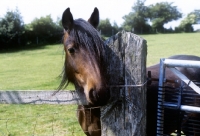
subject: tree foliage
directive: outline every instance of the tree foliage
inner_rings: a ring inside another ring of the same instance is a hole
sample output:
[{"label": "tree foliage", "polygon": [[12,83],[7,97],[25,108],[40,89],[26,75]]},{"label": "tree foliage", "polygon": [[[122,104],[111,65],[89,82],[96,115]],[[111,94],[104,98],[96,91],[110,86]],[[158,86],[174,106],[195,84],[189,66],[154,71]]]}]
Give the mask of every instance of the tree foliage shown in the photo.
[{"label": "tree foliage", "polygon": [[186,16],[187,17],[183,19],[178,27],[176,27],[176,31],[181,32],[193,32],[193,30],[194,30],[192,25],[195,24],[200,24],[200,10],[194,10],[194,11],[190,13]]},{"label": "tree foliage", "polygon": [[22,44],[20,38],[21,36],[24,32],[24,23],[22,18],[18,9],[15,9],[15,11],[7,11],[4,17],[0,19],[0,49],[5,48],[15,47],[20,45]]},{"label": "tree foliage", "polygon": [[188,14],[191,14],[195,15],[195,20],[193,24],[200,24],[200,10],[195,10],[192,12]]},{"label": "tree foliage", "polygon": [[173,3],[163,2],[159,2],[161,3],[157,3],[154,5],[150,5],[149,8],[149,16],[152,22],[152,27],[153,29],[159,31],[157,32],[162,32],[162,31],[164,28],[164,24],[165,24],[174,20],[176,20],[182,17],[182,13],[179,12],[177,8],[177,6],[173,6]]},{"label": "tree foliage", "polygon": [[123,16],[124,22],[122,26],[124,30],[129,31],[133,31],[135,33],[145,33],[150,31],[150,27],[148,23],[148,6],[147,8],[144,4],[146,0],[137,0],[137,1],[132,8],[132,12],[131,12],[127,15]]},{"label": "tree foliage", "polygon": [[36,18],[29,24],[24,25],[24,23],[20,13],[18,9],[14,10],[16,11],[7,11],[4,17],[0,19],[0,49],[17,48],[25,46],[32,44],[37,45],[46,44],[61,43],[62,36],[63,32],[62,26],[60,24],[60,19],[58,19],[56,23],[53,20],[50,15],[45,16],[47,17]]},{"label": "tree foliage", "polygon": [[58,24],[54,23],[50,15],[45,16],[47,17],[42,17],[38,19],[39,18],[35,18],[30,24],[26,25],[26,30],[27,34],[29,37],[30,42],[34,43],[35,41],[38,45],[38,42],[43,43],[51,43],[55,42],[56,39],[54,38],[59,38],[56,36],[61,36],[60,33],[62,30],[61,26]]},{"label": "tree foliage", "polygon": [[113,35],[115,35],[113,34],[117,32],[119,28],[117,24],[116,23],[115,21],[113,26],[112,26],[109,19],[107,18],[104,20],[100,20],[100,21],[98,28],[99,32],[100,31],[102,35],[108,37]]},{"label": "tree foliage", "polygon": [[182,20],[179,26],[180,31],[187,32],[192,32],[193,30],[192,24],[196,23],[195,22],[195,15],[193,14],[188,14],[186,18]]}]

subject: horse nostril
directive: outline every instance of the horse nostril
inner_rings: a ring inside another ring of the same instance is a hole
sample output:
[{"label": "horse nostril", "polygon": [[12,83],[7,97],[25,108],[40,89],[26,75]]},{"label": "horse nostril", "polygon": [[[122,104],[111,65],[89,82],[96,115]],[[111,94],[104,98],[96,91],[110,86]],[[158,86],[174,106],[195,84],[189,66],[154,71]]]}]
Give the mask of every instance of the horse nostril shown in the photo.
[{"label": "horse nostril", "polygon": [[97,101],[98,96],[97,92],[93,89],[91,89],[89,93],[89,96],[92,101]]},{"label": "horse nostril", "polygon": [[90,88],[89,94],[89,98],[91,102],[91,104],[97,105],[100,106],[106,105],[110,97],[110,95],[109,91],[105,90],[98,90],[98,91],[92,88],[91,90]]}]

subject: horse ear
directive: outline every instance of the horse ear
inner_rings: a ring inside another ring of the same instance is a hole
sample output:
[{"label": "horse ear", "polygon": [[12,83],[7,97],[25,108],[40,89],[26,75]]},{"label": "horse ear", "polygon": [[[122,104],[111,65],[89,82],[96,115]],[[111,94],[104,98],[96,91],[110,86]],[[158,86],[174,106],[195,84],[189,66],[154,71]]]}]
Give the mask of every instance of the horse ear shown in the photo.
[{"label": "horse ear", "polygon": [[88,21],[94,28],[97,28],[99,23],[99,11],[95,6],[93,13],[92,12],[90,19],[89,17]]},{"label": "horse ear", "polygon": [[68,8],[63,12],[62,19],[62,24],[65,30],[69,29],[70,31],[73,27],[74,22],[73,17],[70,11],[70,8]]}]

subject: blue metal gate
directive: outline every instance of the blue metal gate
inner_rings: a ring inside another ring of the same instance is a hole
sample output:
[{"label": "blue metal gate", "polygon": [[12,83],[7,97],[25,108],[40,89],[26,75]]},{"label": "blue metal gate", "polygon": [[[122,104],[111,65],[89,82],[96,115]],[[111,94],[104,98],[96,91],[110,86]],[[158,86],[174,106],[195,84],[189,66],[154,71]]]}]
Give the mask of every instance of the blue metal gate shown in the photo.
[{"label": "blue metal gate", "polygon": [[[164,136],[174,128],[176,128],[176,132],[173,133],[173,135],[177,135],[179,136],[183,135],[190,136],[200,136],[200,87],[199,89],[200,84],[200,83],[199,83],[195,81],[190,81],[188,78],[174,67],[200,68],[200,61],[190,61],[182,60],[166,59],[162,59],[161,58],[160,63],[159,87],[158,94],[157,119],[157,136]],[[176,75],[182,80],[180,86],[178,87],[171,87],[165,85],[165,71],[166,67],[168,68]]]}]

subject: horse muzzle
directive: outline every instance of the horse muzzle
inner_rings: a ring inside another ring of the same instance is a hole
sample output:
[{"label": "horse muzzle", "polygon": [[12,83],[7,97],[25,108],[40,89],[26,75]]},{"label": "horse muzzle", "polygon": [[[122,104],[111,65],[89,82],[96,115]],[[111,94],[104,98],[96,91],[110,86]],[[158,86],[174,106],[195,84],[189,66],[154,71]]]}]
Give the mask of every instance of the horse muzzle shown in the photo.
[{"label": "horse muzzle", "polygon": [[99,106],[103,106],[106,105],[110,97],[110,93],[109,90],[105,89],[95,90],[96,89],[91,89],[89,92],[89,98],[91,102],[91,105]]}]

